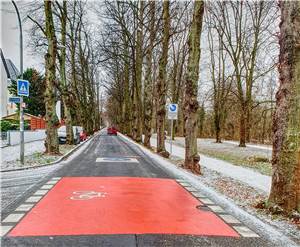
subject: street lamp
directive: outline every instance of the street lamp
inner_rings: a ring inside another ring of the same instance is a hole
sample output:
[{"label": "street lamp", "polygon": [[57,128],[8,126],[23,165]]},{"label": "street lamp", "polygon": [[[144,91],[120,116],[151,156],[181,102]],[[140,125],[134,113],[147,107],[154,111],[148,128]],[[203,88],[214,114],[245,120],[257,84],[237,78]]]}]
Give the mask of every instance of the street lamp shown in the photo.
[{"label": "street lamp", "polygon": [[[20,160],[22,165],[24,165],[24,120],[23,101],[23,96],[21,96],[20,99]],[[12,4],[13,4],[17,14],[19,26],[20,36],[20,70],[21,76],[20,74],[20,79],[23,79],[23,44],[22,25],[21,20],[18,8],[15,2],[15,1],[12,0]]]}]

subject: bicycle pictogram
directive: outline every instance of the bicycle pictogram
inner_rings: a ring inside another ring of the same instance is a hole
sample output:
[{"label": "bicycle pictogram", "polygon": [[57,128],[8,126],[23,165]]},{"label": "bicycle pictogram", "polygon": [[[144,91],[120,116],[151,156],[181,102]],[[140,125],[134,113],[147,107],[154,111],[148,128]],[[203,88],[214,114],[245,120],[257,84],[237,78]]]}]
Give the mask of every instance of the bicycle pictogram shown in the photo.
[{"label": "bicycle pictogram", "polygon": [[72,200],[89,200],[95,198],[104,198],[109,193],[105,192],[88,191],[74,191],[72,194],[74,195],[69,198]]}]

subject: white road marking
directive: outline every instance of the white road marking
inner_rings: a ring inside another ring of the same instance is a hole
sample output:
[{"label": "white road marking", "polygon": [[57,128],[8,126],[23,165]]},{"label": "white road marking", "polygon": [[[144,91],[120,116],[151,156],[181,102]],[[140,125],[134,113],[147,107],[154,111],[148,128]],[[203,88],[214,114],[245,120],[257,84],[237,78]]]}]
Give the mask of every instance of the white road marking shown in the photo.
[{"label": "white road marking", "polygon": [[45,190],[46,189],[50,189],[55,185],[46,185],[48,184],[44,185],[40,188],[43,190],[44,189]]},{"label": "white road marking", "polygon": [[188,186],[192,186],[188,183],[184,182],[179,182],[181,186],[182,185],[184,187]]},{"label": "white road marking", "polygon": [[[197,191],[198,192],[192,192],[193,196],[198,197],[196,198],[206,198],[206,195],[203,194]],[[202,199],[200,199],[200,200],[201,200]]]},{"label": "white road marking", "polygon": [[51,184],[55,185],[58,181],[59,180],[55,181],[57,180],[51,180],[46,183],[47,184]]},{"label": "white road marking", "polygon": [[185,189],[189,191],[190,192],[197,192],[198,190],[191,186],[185,186]]},{"label": "white road marking", "polygon": [[220,213],[225,213],[224,209],[222,207],[214,205],[210,205],[208,206],[213,212]]},{"label": "white road marking", "polygon": [[60,177],[53,177],[52,180],[60,180],[62,178]]},{"label": "white road marking", "polygon": [[39,196],[40,195],[44,195],[50,190],[38,190],[33,194]]},{"label": "white road marking", "polygon": [[230,215],[226,214],[219,214],[220,217],[226,222],[230,224],[237,224],[242,223],[234,217]]},{"label": "white road marking", "polygon": [[205,204],[212,204],[210,205],[216,204],[214,202],[207,198],[204,198],[199,200]]},{"label": "white road marking", "polygon": [[233,226],[233,227],[241,236],[246,237],[259,237],[259,235],[258,235],[247,227],[245,226]]},{"label": "white road marking", "polygon": [[15,214],[11,214],[6,217],[2,222],[9,223],[7,222],[11,223],[15,223],[19,221],[24,215],[24,213],[17,213]]},{"label": "white road marking", "polygon": [[119,157],[121,158],[117,157],[119,158],[111,157],[105,157],[101,158],[98,158],[97,157],[96,162],[107,163],[116,163],[114,162],[123,163],[138,163],[140,162],[136,159],[134,158],[127,158]]},{"label": "white road marking", "polygon": [[105,196],[109,193],[105,192],[101,192],[89,191],[74,191],[73,194],[74,195],[69,198],[72,200],[88,200],[99,197],[107,197]]},{"label": "white road marking", "polygon": [[29,197],[26,201],[27,202],[37,202],[43,197],[41,196],[33,196]]},{"label": "white road marking", "polygon": [[18,211],[16,212],[21,211],[26,211],[26,212],[30,210],[34,205],[35,204],[22,204],[14,211]]},{"label": "white road marking", "polygon": [[1,229],[1,237],[8,233],[8,231],[14,226],[3,226],[2,224]]}]

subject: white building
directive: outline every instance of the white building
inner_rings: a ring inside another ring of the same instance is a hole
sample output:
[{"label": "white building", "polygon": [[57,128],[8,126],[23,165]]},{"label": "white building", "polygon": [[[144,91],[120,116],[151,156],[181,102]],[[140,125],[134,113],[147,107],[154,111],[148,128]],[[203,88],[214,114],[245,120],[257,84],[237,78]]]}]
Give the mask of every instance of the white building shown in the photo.
[{"label": "white building", "polygon": [[1,48],[0,47],[1,65],[1,83],[0,87],[1,95],[0,101],[1,109],[0,116],[1,118],[8,115],[12,114],[16,112],[16,105],[12,103],[9,103],[8,99],[12,96],[11,95],[8,90],[8,86],[11,84],[11,80],[17,80],[17,78],[19,74],[19,72],[15,65],[14,65],[10,59],[5,59]]}]

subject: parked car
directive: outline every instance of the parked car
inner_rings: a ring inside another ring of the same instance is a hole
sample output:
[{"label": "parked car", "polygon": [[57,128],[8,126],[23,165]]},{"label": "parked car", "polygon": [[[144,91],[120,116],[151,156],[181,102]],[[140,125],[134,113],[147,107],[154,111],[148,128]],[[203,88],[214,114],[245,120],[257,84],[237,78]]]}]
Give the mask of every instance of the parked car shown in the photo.
[{"label": "parked car", "polygon": [[[65,144],[66,142],[66,126],[61,126],[58,130],[58,134],[59,144]],[[75,144],[79,144],[80,142],[80,132],[79,127],[82,129],[83,128],[79,126],[73,126],[73,134],[74,142]]]},{"label": "parked car", "polygon": [[80,141],[85,141],[87,138],[87,134],[85,130],[84,132],[83,128],[80,132]]},{"label": "parked car", "polygon": [[109,127],[107,130],[107,134],[110,135],[117,135],[117,129],[114,127]]}]

